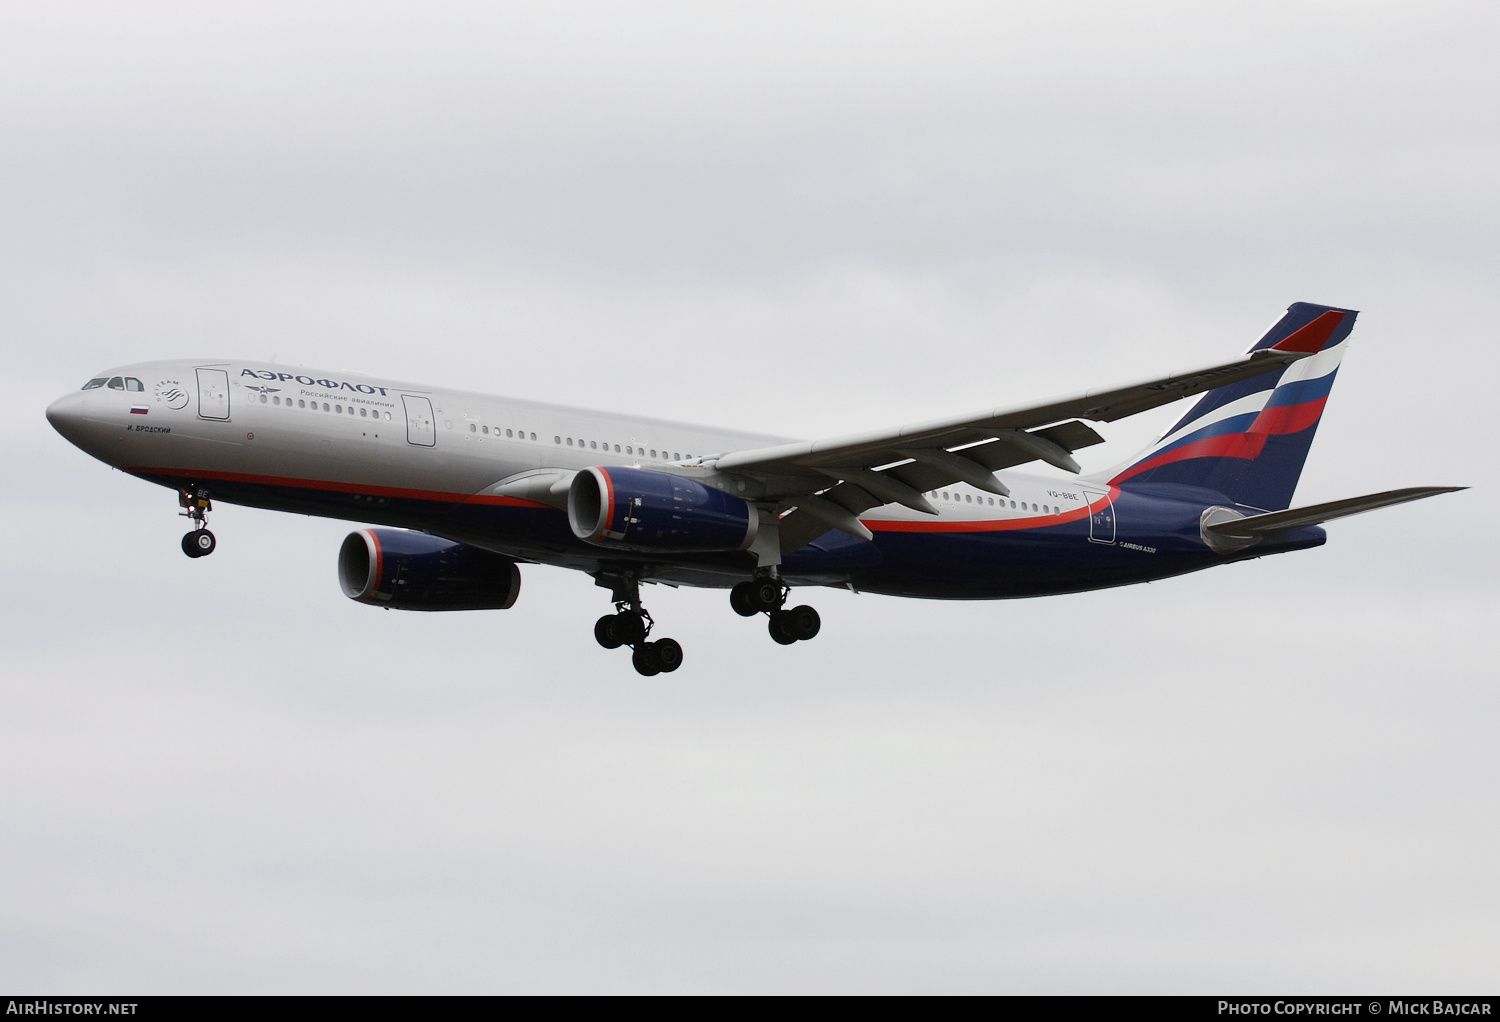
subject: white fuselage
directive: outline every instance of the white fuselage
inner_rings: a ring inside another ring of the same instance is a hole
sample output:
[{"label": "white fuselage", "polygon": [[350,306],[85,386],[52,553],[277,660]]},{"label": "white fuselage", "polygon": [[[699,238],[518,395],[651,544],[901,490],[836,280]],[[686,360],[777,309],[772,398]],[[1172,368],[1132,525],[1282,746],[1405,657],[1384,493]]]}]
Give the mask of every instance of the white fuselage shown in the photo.
[{"label": "white fuselage", "polygon": [[[775,510],[775,480],[719,472],[712,463],[718,455],[785,444],[785,438],[417,385],[363,375],[229,360],[142,362],[104,372],[99,386],[66,395],[48,408],[49,421],[71,442],[114,467],[179,491],[202,488],[215,500],[424,531],[509,556],[597,573],[628,561],[643,580],[725,587],[753,572],[757,561],[748,553],[646,556],[583,542],[568,529],[566,478],[589,467],[634,467],[689,477],[710,487]],[[1019,542],[1035,553],[1037,537],[1083,529],[1067,546],[1087,544],[1089,516],[1110,499],[1095,483],[1056,480],[1008,470],[999,475],[1010,492],[1007,500],[959,482],[928,493],[937,517],[894,504],[870,509],[858,516],[879,538],[859,551],[834,535],[802,550],[802,569],[788,563],[787,574],[809,584],[859,585],[912,595],[1001,595],[1037,591],[1052,584],[1041,566],[1029,581],[958,552],[964,572],[979,580],[960,589],[915,547],[952,535],[959,551],[982,536]],[[892,543],[909,552],[881,579],[869,574],[869,564],[893,555]]]}]

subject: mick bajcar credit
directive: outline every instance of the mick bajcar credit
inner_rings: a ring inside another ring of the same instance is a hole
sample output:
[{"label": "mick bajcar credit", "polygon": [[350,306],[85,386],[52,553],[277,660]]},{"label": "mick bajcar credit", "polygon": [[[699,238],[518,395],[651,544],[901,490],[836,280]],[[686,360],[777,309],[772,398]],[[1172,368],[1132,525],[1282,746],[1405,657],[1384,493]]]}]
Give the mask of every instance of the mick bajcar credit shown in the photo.
[{"label": "mick bajcar credit", "polygon": [[1242,1000],[1217,1000],[1219,1015],[1269,1015],[1292,1016],[1335,1015],[1348,1016],[1491,1016],[1493,1001],[1489,999],[1420,998],[1416,999],[1341,1000],[1321,998],[1266,1001]]}]

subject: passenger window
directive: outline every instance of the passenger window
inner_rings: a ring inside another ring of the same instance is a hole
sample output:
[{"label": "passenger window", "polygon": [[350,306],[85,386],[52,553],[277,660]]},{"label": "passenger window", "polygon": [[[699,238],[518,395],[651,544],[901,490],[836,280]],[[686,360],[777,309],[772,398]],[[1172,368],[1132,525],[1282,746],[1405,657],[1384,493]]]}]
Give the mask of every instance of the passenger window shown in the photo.
[{"label": "passenger window", "polygon": [[303,399],[299,399],[296,405],[300,408],[305,408],[305,403]]},{"label": "passenger window", "polygon": [[342,414],[342,406],[337,404],[333,407],[336,414]]},{"label": "passenger window", "polygon": [[965,497],[965,501],[968,502],[972,502],[972,496],[966,494]]},{"label": "passenger window", "polygon": [[133,392],[143,392],[143,384],[138,378],[126,378],[125,381],[126,390]]},{"label": "passenger window", "polygon": [[361,417],[367,417],[368,412],[366,408],[361,407],[359,411]]},{"label": "passenger window", "polygon": [[530,434],[530,438],[533,442],[534,441],[538,438],[534,432]]},{"label": "passenger window", "polygon": [[513,438],[513,432],[511,429],[507,429],[505,434],[507,438]]},{"label": "passenger window", "polygon": [[621,447],[620,449],[620,445],[614,445],[614,449],[615,453],[620,453]]},{"label": "passenger window", "polygon": [[470,425],[470,429],[471,433],[477,432],[477,425],[471,422]]},{"label": "passenger window", "polygon": [[384,413],[384,419],[388,421],[391,420],[391,413],[388,411]]},{"label": "passenger window", "polygon": [[86,391],[103,387],[107,381],[105,378],[96,378],[88,381],[81,389]]},{"label": "passenger window", "polygon": [[650,452],[650,457],[654,458],[656,457],[656,453],[655,449],[651,449]]},{"label": "passenger window", "polygon": [[567,445],[569,446],[573,446],[573,437],[572,439],[571,437],[567,439]]},{"label": "passenger window", "polygon": [[591,441],[590,444],[590,448],[593,449],[597,449],[597,442]]},{"label": "passenger window", "polygon": [[266,394],[260,394],[259,399],[260,403],[268,403],[268,398]]},{"label": "passenger window", "polygon": [[114,377],[109,380],[107,385],[109,389],[120,390],[124,390],[124,386],[123,379],[119,377]]}]

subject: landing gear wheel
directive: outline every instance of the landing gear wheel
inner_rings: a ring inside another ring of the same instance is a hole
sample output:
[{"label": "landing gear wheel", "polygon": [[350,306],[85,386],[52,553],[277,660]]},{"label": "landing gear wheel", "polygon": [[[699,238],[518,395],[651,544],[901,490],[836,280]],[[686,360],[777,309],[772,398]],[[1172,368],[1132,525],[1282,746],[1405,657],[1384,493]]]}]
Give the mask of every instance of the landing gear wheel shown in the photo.
[{"label": "landing gear wheel", "polygon": [[614,649],[623,645],[625,640],[620,633],[619,616],[611,614],[598,619],[594,627],[594,635],[599,645],[606,649]]},{"label": "landing gear wheel", "polygon": [[779,581],[773,578],[759,578],[746,583],[747,602],[758,612],[770,612],[779,610],[784,602],[783,590]]},{"label": "landing gear wheel", "polygon": [[634,645],[643,641],[648,631],[644,617],[640,614],[630,610],[626,610],[614,615],[615,629],[615,634],[619,636],[619,644],[629,644]]},{"label": "landing gear wheel", "polygon": [[635,647],[632,656],[632,663],[637,672],[643,676],[654,676],[663,670],[658,658],[654,643],[642,643]]},{"label": "landing gear wheel", "polygon": [[795,643],[798,637],[794,632],[791,617],[787,612],[775,611],[770,614],[768,631],[774,641],[783,645],[789,645]]},{"label": "landing gear wheel", "polygon": [[788,628],[797,640],[809,640],[817,635],[821,626],[820,616],[814,608],[804,605],[785,611],[784,615],[788,622]]},{"label": "landing gear wheel", "polygon": [[681,666],[683,658],[683,652],[679,643],[672,639],[666,637],[651,644],[654,648],[654,657],[661,672],[666,673],[673,672]]},{"label": "landing gear wheel", "polygon": [[206,529],[201,529],[184,534],[182,541],[182,549],[187,556],[194,558],[210,555],[216,548],[216,539],[212,533]]},{"label": "landing gear wheel", "polygon": [[742,582],[735,585],[730,592],[730,601],[732,609],[739,615],[743,617],[752,617],[760,611],[753,605],[749,591],[753,583],[749,582]]}]

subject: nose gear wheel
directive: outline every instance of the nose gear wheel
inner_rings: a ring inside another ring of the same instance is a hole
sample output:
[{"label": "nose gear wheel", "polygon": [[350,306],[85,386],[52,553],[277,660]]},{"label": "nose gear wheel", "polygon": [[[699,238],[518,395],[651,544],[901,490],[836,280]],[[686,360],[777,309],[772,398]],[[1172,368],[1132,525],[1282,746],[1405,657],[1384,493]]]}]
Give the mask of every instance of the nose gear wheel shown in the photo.
[{"label": "nose gear wheel", "polygon": [[216,539],[213,533],[204,527],[187,533],[183,537],[181,543],[184,553],[191,558],[196,558],[209,555],[216,549]]},{"label": "nose gear wheel", "polygon": [[179,491],[179,506],[184,509],[180,514],[191,519],[194,529],[183,536],[181,543],[184,553],[191,558],[203,557],[213,553],[216,548],[216,537],[207,528],[207,513],[213,509],[207,489],[202,488]]}]

